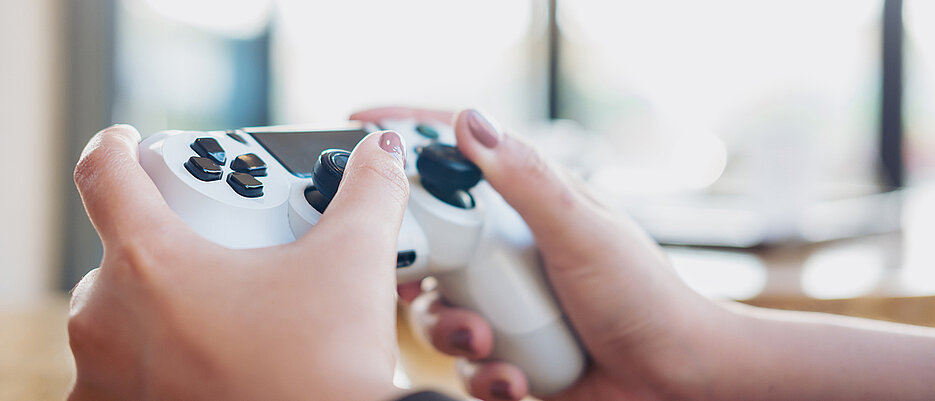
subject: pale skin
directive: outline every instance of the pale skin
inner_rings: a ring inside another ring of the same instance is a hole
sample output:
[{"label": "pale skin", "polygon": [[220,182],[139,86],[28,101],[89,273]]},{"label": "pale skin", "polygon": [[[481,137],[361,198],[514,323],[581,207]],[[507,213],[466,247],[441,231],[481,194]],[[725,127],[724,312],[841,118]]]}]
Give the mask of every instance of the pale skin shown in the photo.
[{"label": "pale skin", "polygon": [[[88,146],[75,172],[76,182],[90,216],[106,247],[102,267],[89,274],[74,291],[69,331],[78,374],[71,400],[146,399],[311,399],[388,400],[403,394],[391,384],[396,358],[394,300],[395,241],[409,189],[400,160],[378,147],[372,134],[355,149],[338,193],[319,225],[295,243],[273,248],[234,251],[216,246],[194,233],[169,209],[136,160],[138,133],[128,126],[119,126],[100,132]],[[526,220],[536,237],[556,296],[592,360],[585,377],[572,388],[547,400],[701,399],[722,400],[930,399],[935,392],[935,330],[826,315],[775,311],[711,302],[691,291],[676,277],[663,253],[630,219],[605,210],[577,181],[543,159],[527,144],[501,132],[480,141],[466,121],[470,114],[385,107],[356,114],[351,118],[370,121],[406,117],[455,123],[459,149],[483,170],[485,177]],[[438,350],[471,361],[462,372],[468,391],[481,399],[519,399],[527,394],[523,373],[506,362],[484,360],[494,341],[484,318],[471,311],[448,306],[433,292],[409,285],[398,288],[402,299],[412,302],[413,319]],[[462,333],[460,343],[450,342],[455,332]]]},{"label": "pale skin", "polygon": [[[543,398],[550,400],[694,399],[701,400],[920,400],[935,397],[935,329],[819,314],[774,311],[733,304],[717,304],[694,293],[677,278],[662,251],[628,217],[611,213],[587,194],[583,185],[548,162],[523,142],[502,133],[491,147],[473,136],[467,114],[397,108],[382,108],[356,114],[351,118],[370,121],[410,117],[454,123],[459,149],[481,168],[487,181],[521,214],[533,231],[545,263],[544,267],[561,305],[593,361],[585,377],[564,393]],[[467,389],[475,396],[486,399],[518,399],[526,395],[527,384],[521,372],[507,363],[484,360],[492,348],[492,334],[483,317],[469,310],[449,307],[432,291],[420,294],[418,285],[401,286],[400,295],[412,303],[412,314],[417,326],[439,351],[472,361],[461,373]],[[470,331],[469,344],[454,332]]]},{"label": "pale skin", "polygon": [[137,160],[139,135],[131,126],[115,126],[98,133],[84,151],[74,176],[89,215],[103,241],[105,252],[101,267],[88,274],[74,290],[68,329],[78,375],[69,400],[309,400],[391,400],[399,391],[392,383],[397,355],[395,323],[395,275],[396,239],[409,194],[402,160],[378,147],[379,133],[369,135],[352,153],[341,188],[319,223],[295,243],[266,249],[232,250],[217,246],[194,233],[166,204]]}]

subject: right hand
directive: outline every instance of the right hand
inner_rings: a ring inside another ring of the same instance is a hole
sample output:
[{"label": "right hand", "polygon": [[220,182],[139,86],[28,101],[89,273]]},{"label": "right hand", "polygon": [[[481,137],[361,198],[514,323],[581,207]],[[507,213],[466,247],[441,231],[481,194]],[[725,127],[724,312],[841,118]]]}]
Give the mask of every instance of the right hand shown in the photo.
[{"label": "right hand", "polygon": [[[455,113],[398,108],[383,108],[357,113],[351,119],[374,122],[396,118],[412,118],[453,123],[460,151],[481,168],[485,178],[524,219],[532,230],[543,258],[545,271],[564,312],[591,357],[591,365],[583,378],[563,393],[546,397],[557,400],[611,400],[694,396],[689,389],[709,378],[697,351],[721,329],[730,323],[731,314],[692,291],[676,276],[663,252],[633,221],[624,216],[614,215],[588,195],[582,184],[544,159],[530,146],[513,137],[501,133],[478,112],[471,109]],[[461,371],[467,389],[473,396],[485,399],[517,400],[527,395],[528,385],[521,371],[507,362],[488,360],[494,341],[490,327],[482,316],[470,310],[450,306],[433,291],[421,293],[417,284],[400,286],[400,294],[404,300],[411,301],[414,320],[434,346],[442,352],[470,360]]]}]

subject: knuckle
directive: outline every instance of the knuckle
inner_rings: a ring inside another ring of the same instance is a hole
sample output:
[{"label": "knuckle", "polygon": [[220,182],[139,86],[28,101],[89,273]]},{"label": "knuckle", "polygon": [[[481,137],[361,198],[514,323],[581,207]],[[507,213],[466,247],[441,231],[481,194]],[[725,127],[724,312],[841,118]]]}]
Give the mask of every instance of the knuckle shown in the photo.
[{"label": "knuckle", "polygon": [[512,161],[511,169],[534,188],[546,189],[551,193],[550,197],[559,203],[562,207],[571,208],[575,206],[578,198],[577,191],[573,190],[573,183],[563,179],[562,175],[545,159],[535,149],[522,143]]},{"label": "knuckle", "polygon": [[85,150],[79,160],[74,171],[74,181],[79,189],[91,188],[101,168],[106,162],[107,156],[105,150],[97,145],[91,144],[92,148]]},{"label": "knuckle", "polygon": [[514,164],[512,167],[523,175],[527,179],[541,181],[547,180],[552,176],[550,167],[537,151],[527,145],[523,145],[519,147],[516,156],[512,159]]},{"label": "knuckle", "polygon": [[360,172],[363,177],[367,177],[372,180],[380,181],[384,182],[387,196],[394,202],[403,206],[408,199],[409,193],[409,183],[404,171],[392,162],[388,161],[380,163],[369,163],[364,165]]},{"label": "knuckle", "polygon": [[137,285],[147,286],[155,283],[158,273],[163,270],[159,267],[171,264],[166,252],[161,252],[157,250],[155,244],[150,241],[138,237],[134,237],[123,240],[119,246],[120,250],[115,268],[115,274],[119,275],[122,280],[127,280]]},{"label": "knuckle", "polygon": [[102,337],[101,328],[97,321],[93,309],[87,308],[80,308],[79,310],[73,311],[67,322],[67,329],[70,346],[75,353],[79,354],[88,349],[92,348],[103,341]]}]

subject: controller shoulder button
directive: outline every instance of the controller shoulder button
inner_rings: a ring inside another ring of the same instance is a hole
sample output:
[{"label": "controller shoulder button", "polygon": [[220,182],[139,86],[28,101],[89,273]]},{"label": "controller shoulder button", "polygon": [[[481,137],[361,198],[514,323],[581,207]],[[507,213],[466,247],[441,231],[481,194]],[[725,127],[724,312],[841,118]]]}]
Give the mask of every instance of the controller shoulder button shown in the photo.
[{"label": "controller shoulder button", "polygon": [[204,157],[191,156],[184,164],[184,166],[193,176],[202,181],[213,181],[220,180],[222,173],[221,167],[212,160]]},{"label": "controller shoulder button", "polygon": [[221,165],[225,164],[226,160],[226,156],[224,150],[215,138],[207,137],[202,137],[196,139],[191,145],[191,147],[199,156],[211,159],[218,164]]},{"label": "controller shoulder button", "polygon": [[249,174],[253,176],[267,176],[267,165],[260,157],[253,153],[250,153],[238,156],[231,162],[230,167],[235,171]]},{"label": "controller shoulder button", "polygon": [[246,173],[234,172],[228,176],[227,182],[239,195],[250,198],[259,197],[263,195],[263,184],[251,175]]}]

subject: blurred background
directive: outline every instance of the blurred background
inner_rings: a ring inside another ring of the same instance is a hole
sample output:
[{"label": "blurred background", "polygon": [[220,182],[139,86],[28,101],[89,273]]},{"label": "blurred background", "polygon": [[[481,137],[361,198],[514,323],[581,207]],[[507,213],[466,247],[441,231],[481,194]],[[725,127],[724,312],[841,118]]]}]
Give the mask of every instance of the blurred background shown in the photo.
[{"label": "blurred background", "polygon": [[0,4],[0,119],[3,123],[5,185],[0,196],[0,387],[0,399],[61,399],[72,377],[64,330],[67,290],[101,259],[101,248],[74,189],[70,174],[84,144],[98,130],[116,122],[134,124],[146,135],[166,128],[211,129],[271,124],[340,123],[353,111],[388,104],[442,109],[479,107],[512,133],[530,138],[549,156],[581,175],[610,206],[631,215],[665,246],[683,279],[705,295],[772,307],[817,310],[923,324],[935,323],[935,255],[930,244],[935,237],[935,192],[930,189],[935,162],[935,3],[923,0],[671,0],[653,1],[545,0],[403,1],[345,0],[35,0]]}]

